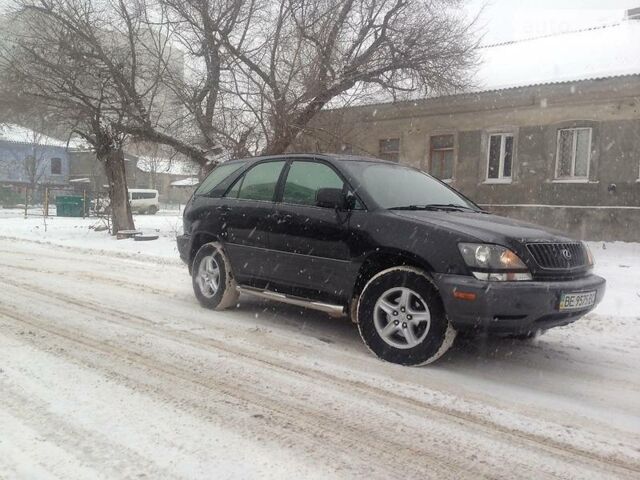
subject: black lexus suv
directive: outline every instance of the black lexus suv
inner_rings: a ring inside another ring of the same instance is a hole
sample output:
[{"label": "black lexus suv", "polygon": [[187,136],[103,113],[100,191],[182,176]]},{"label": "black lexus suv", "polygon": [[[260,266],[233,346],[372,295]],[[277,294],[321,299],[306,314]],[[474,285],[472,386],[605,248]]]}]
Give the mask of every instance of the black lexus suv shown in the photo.
[{"label": "black lexus suv", "polygon": [[591,273],[594,261],[586,244],[536,226],[487,213],[448,185],[418,170],[382,160],[341,155],[297,154],[228,161],[215,168],[197,189],[184,211],[184,233],[177,240],[181,258],[188,264],[197,300],[208,309],[223,309],[236,305],[239,292],[352,317],[368,349],[384,360],[405,365],[418,365],[433,362],[445,353],[459,331],[476,331],[526,337],[550,328],[575,321],[594,308],[604,295],[606,280]]}]

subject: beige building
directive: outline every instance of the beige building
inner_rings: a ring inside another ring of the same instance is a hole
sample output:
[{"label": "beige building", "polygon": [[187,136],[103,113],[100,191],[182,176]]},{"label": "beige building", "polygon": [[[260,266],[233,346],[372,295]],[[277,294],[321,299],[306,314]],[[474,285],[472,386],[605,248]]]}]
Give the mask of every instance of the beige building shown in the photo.
[{"label": "beige building", "polygon": [[614,25],[484,47],[481,52],[485,62],[478,73],[478,84],[485,86],[469,93],[389,103],[380,103],[325,111],[315,121],[313,134],[304,138],[299,148],[370,155],[411,165],[437,176],[489,210],[549,226],[588,239],[640,241],[640,19],[630,16]]}]

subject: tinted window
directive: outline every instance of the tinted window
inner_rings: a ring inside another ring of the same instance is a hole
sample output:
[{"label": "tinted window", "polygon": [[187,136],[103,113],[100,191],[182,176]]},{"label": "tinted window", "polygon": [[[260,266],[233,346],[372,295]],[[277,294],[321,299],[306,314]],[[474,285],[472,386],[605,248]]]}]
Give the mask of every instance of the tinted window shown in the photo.
[{"label": "tinted window", "polygon": [[276,187],[280,174],[285,163],[284,161],[277,161],[258,164],[252,168],[240,178],[227,194],[226,196],[234,198],[253,200],[273,201]]},{"label": "tinted window", "polygon": [[312,162],[297,161],[293,162],[288,173],[283,196],[283,202],[288,203],[306,205],[315,205],[317,192],[320,188],[343,188],[344,183],[334,170],[324,164]]},{"label": "tinted window", "polygon": [[357,189],[364,189],[381,208],[401,207],[413,205],[452,204],[476,209],[477,207],[451,189],[429,176],[416,170],[397,165],[362,162],[345,162],[345,165],[359,183]]},{"label": "tinted window", "polygon": [[198,187],[195,193],[197,195],[205,195],[209,193],[226,178],[244,166],[246,162],[235,162],[231,164],[222,164],[215,168]]}]

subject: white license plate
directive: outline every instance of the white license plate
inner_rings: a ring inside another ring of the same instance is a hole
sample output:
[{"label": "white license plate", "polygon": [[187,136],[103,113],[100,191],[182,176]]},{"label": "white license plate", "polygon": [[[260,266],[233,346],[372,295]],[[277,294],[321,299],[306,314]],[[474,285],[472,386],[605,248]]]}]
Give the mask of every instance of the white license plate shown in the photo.
[{"label": "white license plate", "polygon": [[559,310],[571,310],[582,309],[587,308],[595,304],[596,296],[596,291],[590,291],[592,292],[569,293],[565,293],[561,294],[559,306]]}]

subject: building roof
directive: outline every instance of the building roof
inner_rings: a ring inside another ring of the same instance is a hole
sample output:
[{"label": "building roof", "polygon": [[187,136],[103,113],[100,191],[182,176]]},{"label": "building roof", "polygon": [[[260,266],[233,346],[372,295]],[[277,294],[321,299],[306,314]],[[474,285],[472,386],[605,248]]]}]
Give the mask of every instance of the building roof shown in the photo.
[{"label": "building roof", "polygon": [[137,167],[141,171],[149,173],[159,173],[173,175],[194,176],[198,176],[199,172],[199,166],[194,163],[183,160],[160,157],[142,156],[138,156]]},{"label": "building roof", "polygon": [[563,82],[606,78],[627,75],[640,74],[640,19],[629,19],[617,23],[550,35],[484,46],[479,51],[482,62],[475,76],[476,87],[474,91],[486,91]]},{"label": "building roof", "polygon": [[83,142],[73,139],[67,141],[48,136],[28,128],[15,124],[0,124],[0,141],[5,142],[21,144],[44,146],[67,148],[71,150],[80,149],[87,149]]},{"label": "building roof", "polygon": [[169,186],[178,187],[190,187],[198,185],[200,182],[199,178],[195,177],[189,177],[184,179],[171,182]]},{"label": "building roof", "polygon": [[[470,74],[472,86],[467,90],[444,94],[416,92],[401,93],[394,99],[387,91],[365,91],[360,100],[353,102],[353,106],[363,106],[406,101],[410,102],[454,95],[478,93],[579,81],[640,75],[640,18],[628,18],[615,23],[597,26],[481,46],[478,50],[479,66]],[[330,107],[341,108],[341,101],[336,101]]]}]

